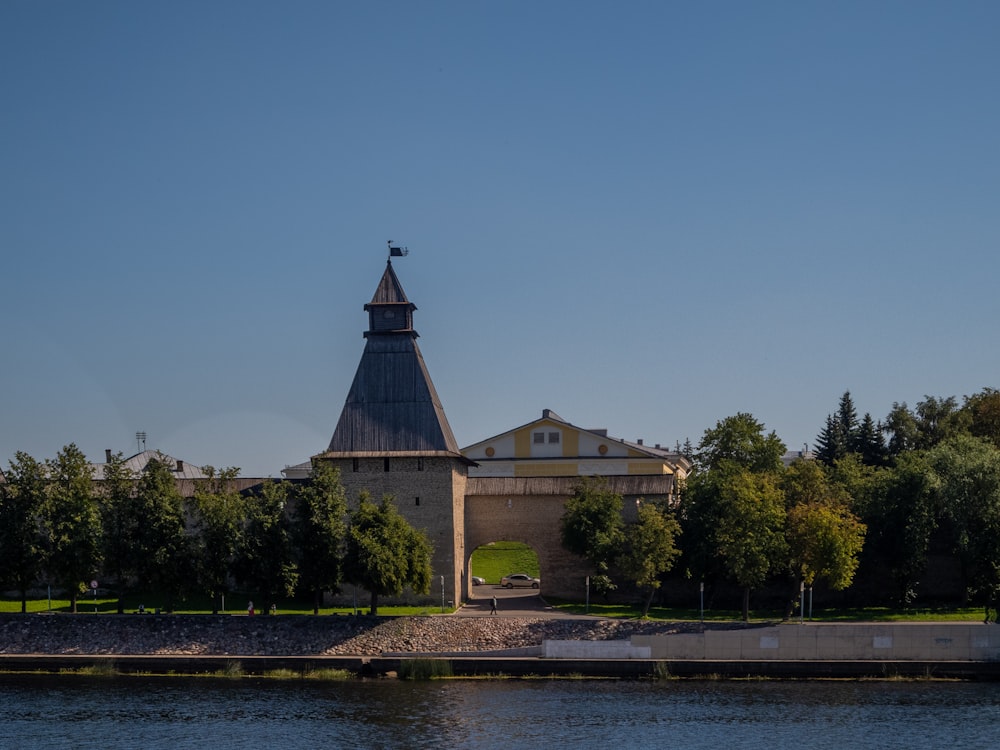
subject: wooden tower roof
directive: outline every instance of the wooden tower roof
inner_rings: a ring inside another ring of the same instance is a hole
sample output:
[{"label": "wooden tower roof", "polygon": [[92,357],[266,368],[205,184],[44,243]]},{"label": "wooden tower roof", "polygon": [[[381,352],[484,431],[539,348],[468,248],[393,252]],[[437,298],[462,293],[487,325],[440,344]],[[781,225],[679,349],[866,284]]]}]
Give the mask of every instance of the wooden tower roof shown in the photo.
[{"label": "wooden tower roof", "polygon": [[390,260],[372,299],[364,308],[369,314],[369,330],[365,332],[366,345],[345,404],[328,448],[327,457],[410,455],[446,455],[462,459],[461,454],[416,341],[417,334],[412,325],[412,313],[416,308],[407,298],[392,267]]}]

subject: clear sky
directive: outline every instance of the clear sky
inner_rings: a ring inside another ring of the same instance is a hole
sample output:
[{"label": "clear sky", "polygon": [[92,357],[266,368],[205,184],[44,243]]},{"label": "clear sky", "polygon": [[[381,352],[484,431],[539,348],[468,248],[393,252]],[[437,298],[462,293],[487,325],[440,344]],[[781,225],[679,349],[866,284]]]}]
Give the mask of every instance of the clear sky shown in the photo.
[{"label": "clear sky", "polygon": [[738,412],[750,412],[794,450],[812,442],[846,389],[860,412],[882,420],[896,402],[965,395],[1000,385],[1000,95],[1000,2],[666,2],[336,2],[3,0],[0,9],[0,461],[5,468],[18,449],[44,460],[72,441],[97,462],[108,448],[133,454],[139,430],[151,447],[197,464],[241,467],[244,476],[268,476],[326,449],[363,350],[368,303],[383,271],[390,238],[411,251],[393,264],[412,303],[424,356],[460,446],[530,423],[548,407],[576,425],[673,447]]}]

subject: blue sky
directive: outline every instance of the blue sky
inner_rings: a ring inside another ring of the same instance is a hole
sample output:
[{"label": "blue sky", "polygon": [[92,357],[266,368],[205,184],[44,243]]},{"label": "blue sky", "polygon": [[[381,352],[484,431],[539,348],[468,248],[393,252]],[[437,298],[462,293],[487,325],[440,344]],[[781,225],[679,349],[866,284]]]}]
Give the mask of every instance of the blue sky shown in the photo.
[{"label": "blue sky", "polygon": [[0,4],[0,321],[0,463],[21,449],[42,460],[73,441],[94,461],[108,448],[134,453],[136,430],[148,433],[147,446],[199,464],[241,467],[244,475],[268,476],[327,447],[363,349],[367,303],[383,270],[389,238],[411,250],[393,264],[412,302],[422,351],[458,441],[465,446],[531,421],[549,407],[574,424],[672,447],[740,411],[750,412],[794,449],[811,443],[848,388],[859,411],[881,420],[896,402],[969,394],[999,383],[1000,130],[1000,4],[989,2],[212,2],[153,3],[8,0]]}]

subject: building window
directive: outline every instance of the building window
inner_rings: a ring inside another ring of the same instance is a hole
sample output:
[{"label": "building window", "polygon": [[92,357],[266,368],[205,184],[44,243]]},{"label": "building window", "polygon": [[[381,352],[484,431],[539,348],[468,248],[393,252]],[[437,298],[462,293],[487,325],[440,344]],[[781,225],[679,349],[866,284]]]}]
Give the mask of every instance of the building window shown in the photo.
[{"label": "building window", "polygon": [[359,459],[357,458],[353,458],[352,461],[352,471],[354,472],[358,472],[359,470]]},{"label": "building window", "polygon": [[545,440],[545,436],[543,432],[537,432],[533,434],[533,444],[544,444]]},{"label": "building window", "polygon": [[551,444],[558,444],[560,441],[560,432],[548,432],[548,442]]},{"label": "building window", "polygon": [[420,506],[420,497],[418,496],[416,497],[415,498],[415,504],[416,506]]},{"label": "building window", "polygon": [[389,472],[390,470],[390,459],[388,458],[384,458],[383,468],[384,472]]},{"label": "building window", "polygon": [[424,469],[424,461],[423,457],[418,457],[417,460],[417,471],[423,471]]}]

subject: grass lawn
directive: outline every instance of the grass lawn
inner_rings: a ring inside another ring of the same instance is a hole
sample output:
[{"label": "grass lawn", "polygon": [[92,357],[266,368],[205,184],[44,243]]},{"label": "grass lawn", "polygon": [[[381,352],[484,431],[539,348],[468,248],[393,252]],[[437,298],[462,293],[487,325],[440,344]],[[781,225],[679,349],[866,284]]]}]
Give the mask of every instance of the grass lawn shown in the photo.
[{"label": "grass lawn", "polygon": [[[983,608],[896,609],[881,607],[841,609],[815,609],[811,622],[982,622]],[[549,604],[564,612],[622,619],[636,619],[642,614],[639,605],[592,603],[562,601],[546,597]],[[700,613],[697,609],[652,607],[647,619],[669,621],[699,621]],[[114,614],[117,610],[117,600],[98,596],[96,601],[91,597],[78,599],[78,614],[98,614]],[[378,614],[388,616],[420,616],[441,614],[440,606],[427,605],[402,607],[380,606]],[[28,613],[53,612],[70,613],[70,604],[68,599],[43,599],[28,599]],[[205,598],[177,602],[174,614],[211,614],[211,603]],[[276,604],[276,615],[312,615],[312,608],[309,603],[291,600],[279,600]],[[140,604],[144,604],[147,613],[155,612],[156,598],[131,595],[125,599],[125,613],[135,613]],[[705,622],[732,622],[742,619],[739,610],[705,610],[704,617]],[[233,594],[226,601],[226,614],[246,615],[246,596]],[[776,610],[756,610],[751,612],[751,622],[775,622],[781,620],[783,613]],[[21,613],[20,600],[0,596],[0,613]],[[327,607],[319,609],[321,615],[354,614],[353,607]],[[367,602],[359,603],[359,613],[367,613]],[[258,607],[257,614],[264,614]],[[446,608],[446,614],[454,611]]]},{"label": "grass lawn", "polygon": [[[117,614],[117,599],[99,596],[95,598],[82,596],[78,599],[77,610],[78,614]],[[394,616],[416,616],[438,614],[442,611],[440,605],[408,606],[389,606],[379,605],[379,615]],[[55,612],[70,613],[71,609],[70,600],[61,598],[29,599],[27,603],[27,613]],[[124,613],[136,613],[140,605],[144,605],[146,613],[153,613],[164,604],[157,596],[128,595],[124,601]],[[195,597],[175,603],[173,614],[210,614],[213,608],[208,598]],[[279,615],[313,615],[312,603],[292,600],[277,600],[275,613]],[[232,594],[226,598],[225,614],[246,615],[248,598],[242,594]],[[0,597],[0,613],[21,613],[21,603],[19,599]],[[319,609],[319,615],[354,614],[354,607],[324,607]],[[366,614],[368,610],[368,598],[363,602],[359,601],[358,613]],[[259,603],[255,602],[257,615],[265,614]],[[446,607],[445,612],[455,611]]]},{"label": "grass lawn", "polygon": [[534,577],[539,577],[540,569],[537,555],[528,545],[517,542],[495,542],[478,548],[471,555],[470,567],[471,575],[482,577],[488,584],[499,584],[501,578],[512,573],[526,573]]},{"label": "grass lawn", "polygon": [[[900,610],[882,607],[833,609],[814,609],[811,622],[981,622],[983,618],[983,608],[953,608]],[[553,600],[547,597],[549,604],[562,611],[577,614],[587,614],[605,617],[631,619],[641,617],[641,606],[624,604],[590,604],[588,608],[584,603]],[[647,619],[670,621],[698,621],[701,613],[696,609],[651,607]],[[738,610],[705,610],[704,617],[705,622],[728,622],[741,620],[743,614]],[[780,621],[784,615],[783,611],[751,610],[751,622],[771,622]]]}]

